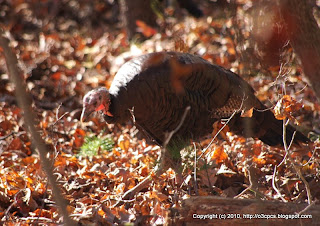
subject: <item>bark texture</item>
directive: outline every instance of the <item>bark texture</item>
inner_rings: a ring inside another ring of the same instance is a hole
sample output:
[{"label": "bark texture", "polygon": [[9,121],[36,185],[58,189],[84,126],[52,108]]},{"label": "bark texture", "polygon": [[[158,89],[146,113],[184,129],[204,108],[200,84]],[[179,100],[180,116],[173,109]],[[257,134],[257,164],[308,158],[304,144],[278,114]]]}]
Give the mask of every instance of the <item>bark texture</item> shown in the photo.
[{"label": "bark texture", "polygon": [[278,0],[280,5],[280,11],[286,27],[289,40],[299,58],[300,58],[305,76],[307,77],[319,101],[320,101],[320,72],[319,68],[320,62],[320,30],[318,25],[314,17],[313,12],[313,6],[312,1],[308,0]]},{"label": "bark texture", "polygon": [[137,33],[137,29],[136,20],[140,20],[146,23],[148,26],[155,27],[157,26],[156,20],[156,16],[151,7],[151,1],[149,0],[121,0],[119,1],[120,5],[120,9],[121,17],[124,27],[125,26],[127,33],[128,40],[131,40]]}]

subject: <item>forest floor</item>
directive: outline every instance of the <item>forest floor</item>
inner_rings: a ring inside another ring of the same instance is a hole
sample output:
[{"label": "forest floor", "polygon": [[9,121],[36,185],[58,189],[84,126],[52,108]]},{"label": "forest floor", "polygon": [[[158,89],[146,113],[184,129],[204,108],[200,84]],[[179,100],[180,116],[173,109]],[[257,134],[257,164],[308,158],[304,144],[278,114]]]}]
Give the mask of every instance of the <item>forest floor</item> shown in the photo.
[{"label": "forest floor", "polygon": [[[55,176],[64,196],[68,202],[68,210],[71,218],[83,224],[90,223],[100,225],[132,223],[139,224],[168,224],[169,209],[180,209],[182,201],[193,196],[215,196],[242,199],[257,199],[256,192],[261,200],[276,200],[293,203],[308,203],[307,190],[311,192],[313,200],[320,199],[320,146],[319,142],[320,120],[320,106],[312,90],[304,78],[300,64],[291,47],[285,46],[278,66],[263,64],[251,41],[250,27],[253,22],[251,1],[240,1],[233,13],[229,9],[210,5],[206,0],[203,6],[205,17],[198,19],[192,18],[179,8],[163,18],[159,29],[150,28],[141,22],[139,26],[143,38],[129,43],[112,7],[107,1],[25,1],[13,0],[1,2],[0,22],[2,27],[11,32],[7,34],[15,52],[29,92],[33,100],[39,130],[49,149]],[[79,121],[82,108],[82,98],[90,90],[99,86],[109,87],[119,67],[134,56],[156,51],[181,51],[196,54],[211,62],[222,66],[238,74],[252,85],[259,99],[274,109],[279,119],[288,118],[314,141],[309,144],[291,148],[286,152],[283,147],[271,147],[258,140],[243,138],[226,131],[225,136],[219,136],[204,153],[204,148],[210,143],[212,136],[183,150],[183,183],[177,186],[175,173],[171,168],[160,176],[153,176],[151,183],[131,200],[118,207],[113,206],[126,191],[132,188],[153,172],[160,152],[159,146],[149,144],[142,138],[134,125],[107,125],[98,113],[82,126]],[[0,48],[0,221],[6,225],[57,224],[63,222],[52,197],[52,192],[41,166],[39,158],[26,129],[22,111],[17,105],[13,85],[9,80],[3,55]],[[253,182],[256,190],[247,190],[243,193]]]}]

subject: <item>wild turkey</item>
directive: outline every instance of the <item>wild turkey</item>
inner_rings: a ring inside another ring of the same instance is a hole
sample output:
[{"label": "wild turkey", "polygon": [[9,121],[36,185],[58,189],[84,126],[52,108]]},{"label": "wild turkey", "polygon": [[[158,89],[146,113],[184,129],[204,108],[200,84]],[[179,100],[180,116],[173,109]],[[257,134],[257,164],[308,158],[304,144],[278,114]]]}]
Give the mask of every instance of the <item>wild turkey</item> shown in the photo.
[{"label": "wild turkey", "polygon": [[[162,145],[166,138],[166,133],[175,130],[180,122],[187,106],[191,107],[180,129],[173,135],[168,146],[181,148],[190,142],[190,139],[197,140],[212,132],[214,123],[219,120],[228,118],[233,115],[229,123],[230,130],[243,136],[258,138],[267,144],[273,146],[283,144],[283,123],[275,118],[272,112],[257,99],[251,86],[236,74],[219,66],[212,64],[197,56],[185,53],[171,52],[160,52],[143,55],[131,60],[123,65],[119,70],[113,81],[109,90],[105,88],[97,88],[87,93],[83,100],[83,108],[81,120],[95,111],[102,111],[107,123],[121,123],[132,119],[138,127],[151,137],[157,144]],[[286,131],[286,141],[290,141],[295,130],[292,126],[288,125]],[[308,138],[301,133],[297,131],[295,135],[295,141],[308,142]],[[253,109],[252,117],[241,117],[241,113]]]}]

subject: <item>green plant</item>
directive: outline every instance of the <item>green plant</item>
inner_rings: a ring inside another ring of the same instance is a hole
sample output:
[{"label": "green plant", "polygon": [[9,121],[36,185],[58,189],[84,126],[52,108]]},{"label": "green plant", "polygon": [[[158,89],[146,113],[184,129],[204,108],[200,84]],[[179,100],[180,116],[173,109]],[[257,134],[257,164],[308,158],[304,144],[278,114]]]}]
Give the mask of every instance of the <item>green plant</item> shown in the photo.
[{"label": "green plant", "polygon": [[114,145],[114,141],[110,137],[86,136],[85,139],[84,144],[81,146],[80,151],[78,154],[80,156],[91,156],[89,157],[95,156],[98,154],[99,150],[104,151],[111,151]]}]

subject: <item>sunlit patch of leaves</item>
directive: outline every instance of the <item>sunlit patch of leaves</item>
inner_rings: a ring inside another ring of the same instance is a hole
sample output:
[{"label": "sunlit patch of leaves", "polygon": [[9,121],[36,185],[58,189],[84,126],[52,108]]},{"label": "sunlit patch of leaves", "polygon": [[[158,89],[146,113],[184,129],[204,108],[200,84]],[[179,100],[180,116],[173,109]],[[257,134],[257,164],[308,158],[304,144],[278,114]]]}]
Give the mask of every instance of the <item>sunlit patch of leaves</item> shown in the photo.
[{"label": "sunlit patch of leaves", "polygon": [[114,146],[114,142],[112,138],[108,137],[88,136],[86,136],[84,140],[85,140],[83,145],[81,146],[80,151],[78,154],[78,156],[87,156],[91,157],[96,156],[99,154],[99,151],[104,151],[111,152]]}]

